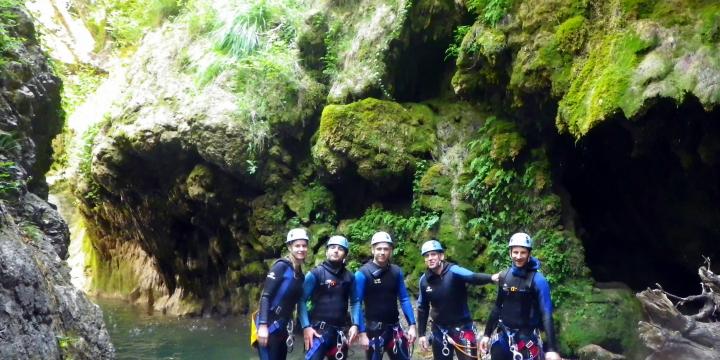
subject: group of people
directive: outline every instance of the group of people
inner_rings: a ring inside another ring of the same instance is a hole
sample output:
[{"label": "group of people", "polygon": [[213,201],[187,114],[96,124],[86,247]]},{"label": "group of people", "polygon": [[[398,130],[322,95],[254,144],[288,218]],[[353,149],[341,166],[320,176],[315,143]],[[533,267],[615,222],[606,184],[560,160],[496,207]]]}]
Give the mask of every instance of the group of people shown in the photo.
[{"label": "group of people", "polygon": [[[539,271],[540,261],[532,256],[532,238],[523,232],[511,236],[508,246],[513,266],[497,274],[475,273],[458,265],[445,261],[444,249],[438,240],[424,242],[420,250],[427,268],[420,279],[416,319],[401,268],[391,262],[394,243],[388,232],[379,231],[372,236],[370,243],[373,258],[353,274],[344,266],[350,247],[346,237],[339,235],[331,236],[326,244],[326,260],[303,275],[302,266],[308,251],[309,235],[305,229],[297,228],[288,232],[286,242],[289,254],[273,264],[266,278],[260,301],[258,315],[254,318],[259,356],[263,360],[285,359],[294,342],[292,314],[296,304],[299,321],[303,334],[306,360],[331,359],[341,360],[347,358],[349,344],[356,342],[364,348],[367,360],[381,360],[386,353],[393,360],[411,359],[411,350],[416,339],[424,350],[432,349],[434,359],[479,359],[489,353],[491,360],[521,360],[536,359],[559,360],[554,333],[550,289],[547,281]],[[498,294],[479,344],[467,302],[467,285],[484,285],[497,282]],[[408,325],[406,330],[400,325],[398,303]],[[427,332],[428,317],[432,319],[431,330]],[[540,336],[540,330],[545,332],[545,343]]]}]

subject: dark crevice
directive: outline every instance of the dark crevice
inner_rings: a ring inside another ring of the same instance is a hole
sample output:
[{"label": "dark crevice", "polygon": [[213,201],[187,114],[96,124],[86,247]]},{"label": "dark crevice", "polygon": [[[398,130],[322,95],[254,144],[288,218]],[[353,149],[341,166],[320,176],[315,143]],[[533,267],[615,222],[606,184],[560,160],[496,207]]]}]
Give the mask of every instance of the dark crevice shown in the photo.
[{"label": "dark crevice", "polygon": [[571,207],[575,212],[575,223],[578,236],[582,239],[586,250],[586,260],[596,281],[623,281],[637,291],[658,283],[668,290],[683,295],[700,293],[697,283],[697,269],[705,255],[720,261],[720,185],[720,125],[717,121],[720,111],[706,112],[696,99],[689,99],[678,108],[672,101],[660,101],[639,119],[630,121],[620,117],[605,121],[576,143],[570,136],[557,137],[550,154],[559,183],[568,193]]},{"label": "dark crevice", "polygon": [[339,219],[348,219],[361,217],[365,212],[369,208],[376,204],[381,205],[383,209],[395,212],[410,208],[413,196],[412,189],[412,176],[399,176],[389,181],[384,182],[383,186],[379,186],[358,176],[354,171],[347,171],[346,173],[336,176],[331,179],[327,178],[326,186],[331,190],[335,197],[337,213]]}]

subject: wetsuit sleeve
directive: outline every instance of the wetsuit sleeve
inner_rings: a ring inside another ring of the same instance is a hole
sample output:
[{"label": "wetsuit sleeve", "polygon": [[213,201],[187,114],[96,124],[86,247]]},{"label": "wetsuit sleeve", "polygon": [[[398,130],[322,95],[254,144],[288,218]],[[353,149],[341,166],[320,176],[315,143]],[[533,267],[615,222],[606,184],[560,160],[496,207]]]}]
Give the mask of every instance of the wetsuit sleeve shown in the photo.
[{"label": "wetsuit sleeve", "polygon": [[351,313],[351,320],[353,324],[358,326],[358,329],[360,329],[361,323],[361,319],[363,315],[362,312],[361,299],[358,295],[357,282],[356,277],[352,276],[351,277],[352,282],[350,291]]},{"label": "wetsuit sleeve", "polygon": [[549,284],[542,274],[537,273],[534,278],[534,283],[537,292],[538,306],[541,312],[543,328],[546,334],[546,343],[547,351],[557,352],[557,350],[553,319],[553,307],[550,292]]},{"label": "wetsuit sleeve", "polygon": [[499,282],[497,290],[497,296],[493,307],[488,318],[484,331],[484,335],[490,337],[497,326],[499,320],[502,302],[503,302],[503,294],[501,286],[503,286]]},{"label": "wetsuit sleeve", "polygon": [[415,318],[410,298],[404,281],[404,277],[403,273],[400,269],[397,273],[398,292],[397,294],[400,302],[401,308],[409,325],[413,325],[416,324]]},{"label": "wetsuit sleeve", "polygon": [[306,274],[305,279],[303,286],[303,293],[300,299],[298,306],[298,314],[300,322],[301,327],[304,328],[308,327],[310,325],[307,307],[307,303],[311,296],[314,290],[317,281],[313,273],[311,271]]},{"label": "wetsuit sleeve", "polygon": [[358,331],[361,333],[366,331],[365,326],[364,318],[364,314],[362,306],[362,300],[364,296],[366,280],[365,275],[360,271],[355,272],[355,295],[357,298],[356,302],[360,305],[357,308],[357,312],[353,312],[352,317],[353,324],[358,325]]},{"label": "wetsuit sleeve", "polygon": [[428,319],[429,305],[429,301],[425,292],[423,285],[425,275],[423,274],[420,279],[419,284],[419,294],[417,302],[417,321],[418,327],[417,329],[419,337],[425,336],[427,323]]},{"label": "wetsuit sleeve", "polygon": [[266,277],[260,299],[258,320],[258,324],[267,324],[272,300],[276,295],[284,279],[284,275],[287,266],[283,262],[278,261],[271,268]]},{"label": "wetsuit sleeve", "polygon": [[483,285],[488,284],[492,282],[491,275],[483,273],[474,273],[467,269],[454,264],[450,269],[450,271],[462,278],[465,282],[476,285]]}]

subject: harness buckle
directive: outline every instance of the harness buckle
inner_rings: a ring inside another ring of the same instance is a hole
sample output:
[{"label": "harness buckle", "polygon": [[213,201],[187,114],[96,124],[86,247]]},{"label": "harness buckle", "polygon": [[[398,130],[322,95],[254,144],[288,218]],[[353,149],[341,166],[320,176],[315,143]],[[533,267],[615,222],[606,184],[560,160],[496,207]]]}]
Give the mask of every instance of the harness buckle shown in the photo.
[{"label": "harness buckle", "polygon": [[323,330],[325,329],[326,323],[327,322],[322,321],[320,322],[319,322],[317,326],[318,326],[318,329]]}]

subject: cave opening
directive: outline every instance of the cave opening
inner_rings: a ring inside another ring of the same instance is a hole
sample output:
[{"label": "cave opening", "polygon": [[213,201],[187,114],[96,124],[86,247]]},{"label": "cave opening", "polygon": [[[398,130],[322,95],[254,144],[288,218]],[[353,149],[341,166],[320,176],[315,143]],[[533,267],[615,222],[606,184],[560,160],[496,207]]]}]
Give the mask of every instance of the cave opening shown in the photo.
[{"label": "cave opening", "polygon": [[660,284],[666,291],[682,296],[701,293],[697,269],[703,262],[703,256],[709,257],[714,263],[720,263],[720,153],[720,110],[705,111],[696,99],[688,98],[680,107],[670,100],[661,100],[635,121],[619,117],[603,122],[577,142],[568,135],[558,137],[550,152],[558,185],[567,190],[575,228],[584,245],[586,260],[594,279],[601,282],[618,281],[625,283],[637,291]]}]

